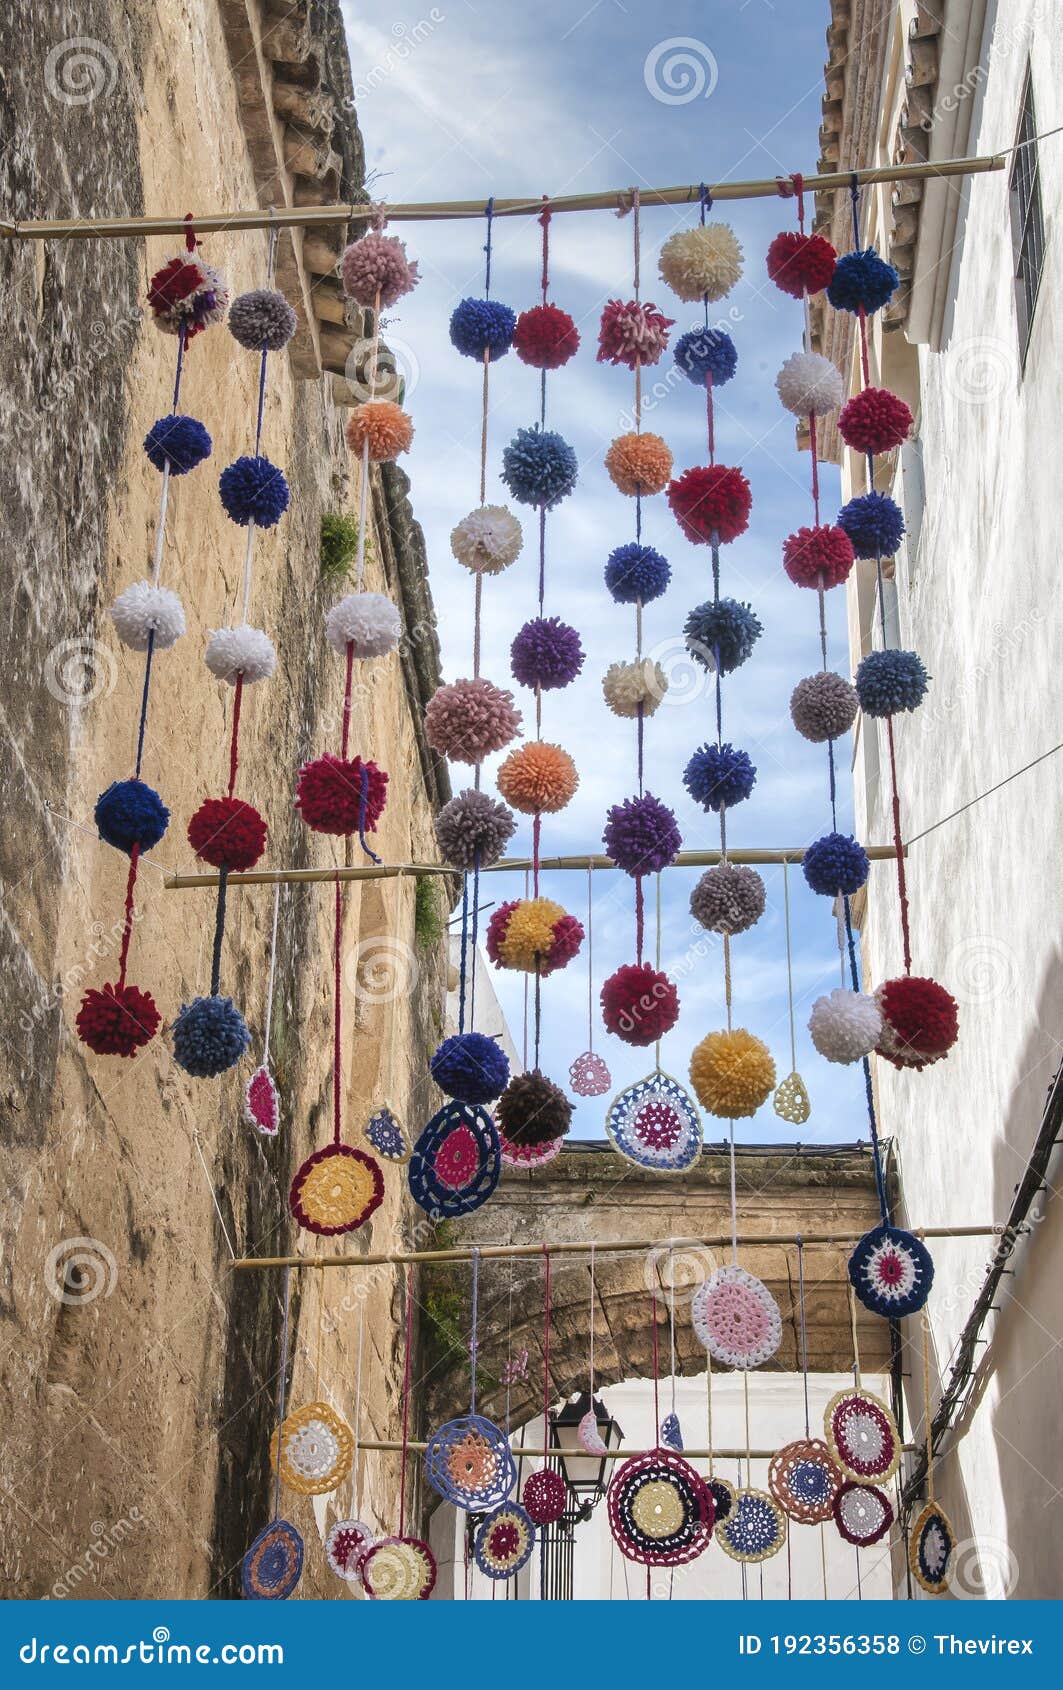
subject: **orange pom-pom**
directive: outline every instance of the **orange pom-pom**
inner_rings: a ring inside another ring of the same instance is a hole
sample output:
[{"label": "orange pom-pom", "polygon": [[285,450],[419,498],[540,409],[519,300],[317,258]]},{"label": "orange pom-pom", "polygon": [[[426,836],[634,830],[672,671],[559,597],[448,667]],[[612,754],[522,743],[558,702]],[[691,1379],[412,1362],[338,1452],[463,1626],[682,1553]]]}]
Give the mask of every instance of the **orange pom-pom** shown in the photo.
[{"label": "orange pom-pom", "polygon": [[528,741],[510,753],[499,769],[497,781],[501,796],[515,809],[526,814],[558,812],[571,800],[578,786],[578,776],[572,757],[558,745],[536,741]]},{"label": "orange pom-pom", "polygon": [[661,437],[653,433],[629,433],[615,438],[605,457],[605,466],[617,489],[623,494],[631,496],[656,494],[663,490],[670,478],[673,464],[672,454]]},{"label": "orange pom-pom", "polygon": [[400,453],[408,450],[414,434],[412,421],[399,405],[390,400],[369,400],[353,410],[347,426],[346,435],[349,446],[357,453],[361,454],[367,441],[370,462],[381,463],[395,459]]}]

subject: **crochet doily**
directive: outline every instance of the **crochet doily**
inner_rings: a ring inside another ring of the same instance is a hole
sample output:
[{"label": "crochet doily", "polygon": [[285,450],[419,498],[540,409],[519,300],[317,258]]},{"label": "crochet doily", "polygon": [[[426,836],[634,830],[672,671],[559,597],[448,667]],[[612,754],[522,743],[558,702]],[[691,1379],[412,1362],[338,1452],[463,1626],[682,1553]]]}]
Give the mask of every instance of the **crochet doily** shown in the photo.
[{"label": "crochet doily", "polygon": [[497,1426],[485,1418],[471,1414],[446,1423],[431,1436],[425,1455],[426,1473],[429,1482],[440,1496],[462,1509],[480,1512],[498,1507],[509,1495],[516,1481],[516,1468],[507,1438]]},{"label": "crochet doily", "polygon": [[688,1168],[701,1152],[702,1134],[700,1115],[694,1103],[677,1081],[661,1071],[656,1071],[619,1093],[610,1104],[606,1118],[607,1133],[614,1147],[623,1157],[641,1168],[662,1173],[676,1173]]},{"label": "crochet doily", "polygon": [[665,1447],[679,1452],[683,1451],[684,1446],[681,1428],[678,1417],[673,1411],[662,1418],[659,1434],[661,1444]]},{"label": "crochet doily", "polygon": [[920,1512],[911,1528],[908,1547],[909,1563],[913,1575],[922,1588],[933,1594],[941,1593],[948,1587],[955,1548],[955,1538],[952,1526],[943,1510],[935,1503],[927,1503]]},{"label": "crochet doily", "polygon": [[374,1600],[428,1600],[436,1579],[436,1561],[429,1546],[419,1538],[393,1536],[381,1539],[366,1554],[362,1563],[362,1578],[367,1595]]},{"label": "crochet doily", "polygon": [[560,1473],[553,1468],[545,1467],[530,1474],[525,1482],[523,1492],[523,1504],[532,1520],[539,1525],[545,1525],[560,1519],[565,1510],[567,1498],[567,1487]]},{"label": "crochet doily", "polygon": [[790,1519],[803,1524],[819,1523],[831,1518],[835,1498],[843,1482],[843,1477],[825,1444],[817,1439],[800,1439],[786,1445],[773,1456],[769,1466],[768,1487],[771,1494]]},{"label": "crochet doily", "polygon": [[398,1164],[407,1163],[413,1151],[397,1116],[389,1106],[383,1105],[371,1115],[365,1129],[365,1137],[376,1153],[385,1161]]},{"label": "crochet doily", "polygon": [[730,1515],[735,1505],[736,1497],[735,1487],[727,1480],[717,1476],[711,1476],[705,1480],[714,1504],[715,1518],[714,1526],[715,1534],[719,1538],[721,1527]]},{"label": "crochet doily", "polygon": [[747,1271],[735,1265],[728,1265],[718,1269],[699,1286],[692,1300],[692,1321],[697,1337],[713,1358],[737,1369],[747,1370],[759,1366],[775,1353],[781,1341],[782,1329],[778,1307],[763,1283]]},{"label": "crochet doily", "polygon": [[383,1199],[383,1179],[379,1164],[369,1155],[346,1144],[332,1144],[311,1155],[298,1170],[292,1182],[289,1199],[291,1212],[301,1227],[318,1235],[332,1236],[356,1230],[372,1215]]},{"label": "crochet doily", "polygon": [[600,1055],[588,1050],[577,1057],[570,1066],[569,1074],[571,1088],[577,1095],[585,1097],[594,1097],[602,1095],[607,1091],[611,1083],[611,1076],[608,1066]]},{"label": "crochet doily", "polygon": [[871,1311],[885,1317],[901,1317],[918,1311],[926,1302],[933,1282],[934,1270],[930,1253],[919,1239],[905,1230],[881,1224],[864,1235],[857,1243],[848,1261],[849,1278],[861,1303]]},{"label": "crochet doily", "polygon": [[598,1422],[593,1409],[587,1411],[581,1419],[577,1431],[578,1440],[583,1448],[590,1454],[599,1455],[607,1453],[608,1447],[598,1430]]},{"label": "crochet doily", "polygon": [[799,1073],[792,1071],[776,1088],[773,1100],[774,1111],[781,1118],[792,1124],[802,1124],[810,1118],[811,1106],[806,1087]]},{"label": "crochet doily", "polygon": [[276,1467],[279,1453],[280,1477],[285,1484],[302,1495],[324,1494],[333,1490],[350,1471],[353,1458],[353,1433],[341,1417],[324,1401],[314,1401],[288,1414],[278,1431],[274,1430],[271,1440],[271,1461]]},{"label": "crochet doily", "polygon": [[331,1569],[339,1577],[350,1581],[360,1579],[361,1565],[365,1555],[374,1542],[374,1537],[370,1527],[363,1522],[353,1519],[342,1519],[335,1522],[328,1532],[325,1543],[326,1556]]},{"label": "crochet doily", "polygon": [[296,1528],[286,1520],[276,1519],[257,1536],[243,1558],[242,1567],[242,1586],[244,1596],[250,1599],[282,1600],[288,1598],[296,1586],[301,1574],[304,1552],[302,1539]]},{"label": "crochet doily", "polygon": [[875,1485],[847,1480],[841,1485],[833,1506],[834,1516],[840,1535],[855,1546],[866,1546],[878,1542],[888,1531],[893,1520],[893,1509],[888,1497]]},{"label": "crochet doily", "polygon": [[501,1159],[504,1166],[518,1167],[529,1171],[552,1162],[564,1147],[565,1140],[564,1135],[533,1145],[522,1145],[510,1140],[500,1132],[499,1136]]},{"label": "crochet doily", "polygon": [[614,1475],[607,1492],[609,1522],[614,1540],[624,1557],[653,1567],[684,1565],[702,1553],[711,1539],[714,1522],[713,1499],[703,1480],[681,1456],[661,1449],[653,1454],[631,1457]]},{"label": "crochet doily", "polygon": [[491,1579],[505,1579],[513,1576],[521,1570],[530,1557],[536,1540],[534,1523],[518,1503],[507,1502],[487,1516],[477,1531],[474,1543],[474,1555],[477,1565]]},{"label": "crochet doily", "polygon": [[268,1137],[275,1137],[279,1128],[279,1093],[268,1067],[261,1065],[254,1071],[246,1085],[242,1112],[244,1123]]},{"label": "crochet doily", "polygon": [[756,1488],[740,1487],[734,1493],[734,1501],[730,1513],[716,1532],[717,1541],[728,1556],[736,1561],[754,1563],[770,1558],[782,1548],[786,1539],[786,1515],[769,1494]]},{"label": "crochet doily", "polygon": [[888,1406],[872,1393],[847,1388],[836,1394],[827,1405],[824,1418],[825,1435],[831,1454],[847,1478],[859,1481],[868,1480],[883,1483],[893,1476],[899,1463],[901,1451],[896,1423]]},{"label": "crochet doily", "polygon": [[458,1217],[479,1208],[494,1192],[501,1170],[501,1150],[498,1132],[490,1115],[482,1107],[451,1100],[432,1117],[414,1146],[408,1169],[409,1184],[414,1200],[435,1220]]}]

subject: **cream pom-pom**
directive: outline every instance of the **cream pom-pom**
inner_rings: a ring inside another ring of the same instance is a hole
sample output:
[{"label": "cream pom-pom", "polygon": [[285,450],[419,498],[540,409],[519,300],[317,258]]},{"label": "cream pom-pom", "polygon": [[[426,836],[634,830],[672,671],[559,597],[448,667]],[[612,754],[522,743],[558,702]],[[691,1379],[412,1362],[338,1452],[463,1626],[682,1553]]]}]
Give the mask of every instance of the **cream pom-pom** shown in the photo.
[{"label": "cream pom-pom", "polygon": [[615,715],[625,718],[636,718],[641,705],[644,718],[653,715],[668,689],[668,679],[662,667],[651,658],[647,657],[630,662],[613,662],[603,678],[602,687],[605,701]]},{"label": "cream pom-pom", "polygon": [[784,363],[776,379],[776,387],[781,401],[785,408],[796,416],[822,415],[839,408],[844,396],[841,374],[831,360],[817,353],[799,352],[790,356]]},{"label": "cream pom-pom", "polygon": [[451,532],[451,545],[454,556],[462,565],[473,573],[498,574],[511,565],[521,552],[523,536],[520,522],[506,506],[487,505],[470,512]]},{"label": "cream pom-pom", "polygon": [[839,987],[816,1000],[811,1011],[808,1027],[815,1048],[828,1061],[844,1064],[856,1062],[873,1051],[881,1036],[883,1023],[879,1008],[874,999],[859,992]]},{"label": "cream pom-pom", "polygon": [[218,679],[234,686],[239,678],[246,685],[271,677],[276,666],[276,651],[271,641],[264,631],[244,623],[238,626],[213,630],[205,652],[205,662],[211,673]]},{"label": "cream pom-pom", "polygon": [[736,284],[743,272],[742,249],[730,225],[717,222],[674,233],[665,241],[659,257],[659,272],[662,279],[682,300],[692,302],[706,298],[713,302],[722,299]]},{"label": "cream pom-pom", "polygon": [[326,615],[326,636],[333,649],[345,655],[349,644],[353,645],[355,658],[363,659],[385,655],[397,646],[402,630],[401,619],[396,605],[385,595],[373,592],[363,592],[347,595],[331,608]]},{"label": "cream pom-pom", "polygon": [[125,589],[113,602],[109,612],[120,640],[131,649],[142,652],[147,650],[150,636],[154,634],[153,650],[169,649],[184,633],[186,626],[182,603],[178,595],[166,588],[154,586],[147,580],[142,580]]}]

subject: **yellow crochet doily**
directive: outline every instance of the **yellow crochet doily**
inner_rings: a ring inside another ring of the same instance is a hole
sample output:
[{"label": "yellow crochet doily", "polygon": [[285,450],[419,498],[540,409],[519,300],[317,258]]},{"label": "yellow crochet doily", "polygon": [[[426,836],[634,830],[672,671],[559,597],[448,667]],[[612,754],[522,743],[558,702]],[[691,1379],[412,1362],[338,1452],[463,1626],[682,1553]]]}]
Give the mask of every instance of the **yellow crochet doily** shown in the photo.
[{"label": "yellow crochet doily", "polygon": [[353,1433],[341,1417],[326,1402],[314,1401],[286,1415],[279,1432],[275,1430],[271,1439],[271,1461],[276,1467],[279,1453],[280,1476],[283,1482],[298,1493],[306,1495],[323,1494],[334,1490],[351,1469],[353,1457]]},{"label": "yellow crochet doily", "polygon": [[435,1564],[428,1548],[417,1539],[393,1537],[382,1540],[368,1554],[363,1565],[364,1582],[372,1598],[376,1600],[423,1600],[435,1583]]},{"label": "yellow crochet doily", "polygon": [[674,1485],[665,1480],[654,1480],[640,1488],[631,1505],[631,1513],[636,1525],[648,1537],[655,1540],[671,1536],[680,1529],[684,1522],[685,1516],[682,1500]]}]

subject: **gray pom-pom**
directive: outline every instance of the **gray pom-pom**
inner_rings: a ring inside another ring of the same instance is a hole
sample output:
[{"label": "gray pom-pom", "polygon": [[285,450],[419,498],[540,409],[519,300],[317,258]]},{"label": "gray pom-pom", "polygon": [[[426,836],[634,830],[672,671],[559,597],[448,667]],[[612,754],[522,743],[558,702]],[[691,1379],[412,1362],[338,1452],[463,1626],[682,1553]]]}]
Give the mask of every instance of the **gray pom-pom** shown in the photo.
[{"label": "gray pom-pom", "polygon": [[831,671],[824,671],[799,681],[791,696],[791,714],[794,726],[803,737],[815,743],[838,738],[849,730],[855,719],[859,703],[855,688],[839,674]]},{"label": "gray pom-pom", "polygon": [[240,295],[232,302],[227,323],[235,340],[247,349],[277,351],[282,349],[294,336],[297,326],[296,314],[281,292],[275,290],[255,289]]},{"label": "gray pom-pom", "polygon": [[435,822],[436,839],[443,858],[452,867],[464,871],[473,869],[478,858],[480,868],[487,867],[500,859],[516,827],[516,820],[511,810],[482,791],[467,789],[450,800],[437,815]]},{"label": "gray pom-pom", "polygon": [[707,930],[734,936],[750,928],[758,921],[765,908],[765,887],[761,876],[752,868],[728,862],[722,862],[704,872],[691,893],[690,907],[692,915]]}]

